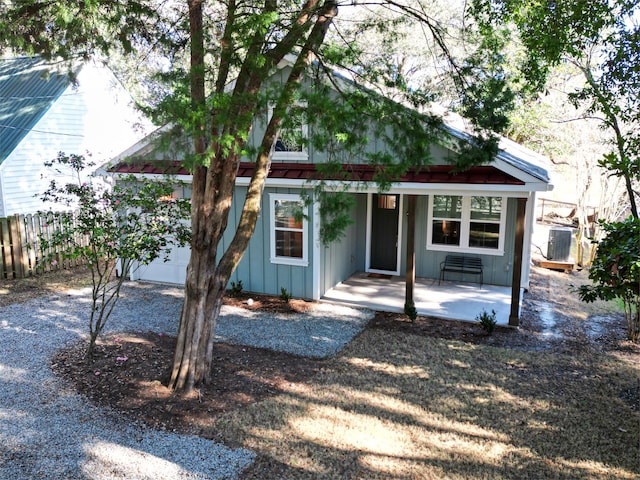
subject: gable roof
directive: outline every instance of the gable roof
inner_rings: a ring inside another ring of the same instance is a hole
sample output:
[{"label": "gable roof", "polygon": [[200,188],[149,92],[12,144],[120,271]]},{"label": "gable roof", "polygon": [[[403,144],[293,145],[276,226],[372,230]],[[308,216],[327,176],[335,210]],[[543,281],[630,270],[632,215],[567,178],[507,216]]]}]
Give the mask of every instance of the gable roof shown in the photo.
[{"label": "gable roof", "polygon": [[[499,144],[499,150],[493,163],[500,163],[512,171],[518,171],[549,185],[551,181],[547,170],[548,158],[524,146],[498,134]],[[441,129],[453,138],[471,143],[475,143],[471,123],[460,115],[453,112],[442,105],[431,102],[428,107],[434,113],[439,114],[442,120]],[[332,75],[349,85],[357,84],[352,73],[333,66]],[[286,65],[293,66],[293,59],[287,57],[278,65],[279,69]],[[365,86],[365,89],[376,95],[385,95],[371,86]],[[414,111],[415,107],[400,103],[406,108]],[[449,148],[452,146],[444,144],[445,147]],[[426,113],[422,109],[420,113]]]},{"label": "gable roof", "polygon": [[[450,166],[432,165],[423,169],[411,169],[398,181],[421,184],[430,183],[447,183],[519,185],[536,184],[535,190],[551,190],[553,186],[547,168],[548,158],[526,147],[499,135],[499,150],[493,161],[488,165],[473,167],[467,171],[468,175],[452,175],[454,168]],[[181,167],[179,160],[166,158],[164,160],[144,158],[154,151],[153,141],[172,129],[171,124],[167,124],[155,132],[112,159],[106,170],[115,173],[188,175],[188,171]],[[476,141],[472,134],[469,122],[462,117],[447,110],[443,110],[441,128],[449,138],[462,140],[471,143]],[[299,165],[272,161],[268,178],[293,179],[305,179],[318,178],[315,165]],[[372,181],[375,167],[349,164],[342,167],[356,177],[351,180],[360,181]],[[252,164],[242,162],[237,177],[250,177],[253,170]],[[286,58],[278,64],[278,70],[293,63]],[[339,72],[334,71],[338,78],[349,83],[354,82]],[[443,142],[444,148],[453,148],[449,142]],[[434,106],[438,111],[443,107]],[[330,180],[325,175],[324,180]]]},{"label": "gable roof", "polygon": [[[507,165],[540,181],[547,183],[551,182],[548,171],[545,166],[549,161],[546,157],[526,147],[503,136],[499,136],[499,150],[494,161],[497,160],[501,161]],[[474,142],[474,137],[469,133],[465,120],[458,116],[448,112],[443,119],[443,129],[453,137],[469,142]]]},{"label": "gable roof", "polygon": [[15,57],[13,58],[0,58],[0,163],[2,163],[62,94],[71,84],[71,79],[68,74],[51,71],[51,65],[37,57]]}]

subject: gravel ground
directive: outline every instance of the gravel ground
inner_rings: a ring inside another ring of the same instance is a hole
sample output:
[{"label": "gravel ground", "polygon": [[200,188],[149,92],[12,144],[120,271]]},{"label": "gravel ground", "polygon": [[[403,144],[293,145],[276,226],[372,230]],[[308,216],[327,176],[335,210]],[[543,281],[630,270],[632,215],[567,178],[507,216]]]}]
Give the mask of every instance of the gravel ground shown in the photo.
[{"label": "gravel ground", "polygon": [[[81,479],[85,480],[130,479],[233,479],[256,458],[254,453],[244,449],[233,449],[196,437],[155,430],[128,422],[113,411],[95,407],[69,389],[50,372],[49,361],[54,352],[65,344],[76,341],[87,333],[86,320],[90,301],[89,290],[82,290],[68,295],[50,296],[0,308],[0,479]],[[268,315],[225,307],[216,332],[220,340],[320,357],[335,353],[362,329],[374,313],[343,307],[319,305],[311,313]],[[120,301],[107,325],[107,331],[152,331],[175,335],[182,301],[182,289],[157,285],[129,284],[124,287]]]}]

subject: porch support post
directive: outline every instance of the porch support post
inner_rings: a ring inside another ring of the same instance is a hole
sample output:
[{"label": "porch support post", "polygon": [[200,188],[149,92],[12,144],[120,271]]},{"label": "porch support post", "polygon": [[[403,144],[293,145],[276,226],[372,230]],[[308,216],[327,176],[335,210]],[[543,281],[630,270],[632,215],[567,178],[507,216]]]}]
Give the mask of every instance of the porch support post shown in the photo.
[{"label": "porch support post", "polygon": [[416,202],[417,198],[416,195],[408,195],[407,242],[406,249],[405,300],[404,312],[413,320],[417,314],[415,310],[414,296],[415,274],[415,218]]},{"label": "porch support post", "polygon": [[519,326],[519,313],[521,288],[524,239],[526,208],[527,198],[517,198],[517,212],[514,251],[514,261],[512,273],[512,284],[511,309],[509,319],[509,325],[514,326]]}]

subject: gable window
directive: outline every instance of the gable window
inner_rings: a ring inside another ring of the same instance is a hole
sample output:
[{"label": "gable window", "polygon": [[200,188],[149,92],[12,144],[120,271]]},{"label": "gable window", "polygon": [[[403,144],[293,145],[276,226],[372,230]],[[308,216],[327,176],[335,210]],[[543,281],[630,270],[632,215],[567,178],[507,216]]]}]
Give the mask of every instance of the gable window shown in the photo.
[{"label": "gable window", "polygon": [[[304,118],[304,105],[294,105],[289,111],[287,117],[283,119],[283,123],[278,135],[272,156],[273,160],[308,160],[307,142],[308,134],[308,130]],[[272,116],[273,108],[269,107],[269,120]]]},{"label": "gable window", "polygon": [[504,251],[504,240],[506,205],[505,197],[482,196],[432,195],[429,202],[429,217],[427,237],[427,248],[433,250],[468,252],[501,255]]},{"label": "gable window", "polygon": [[270,194],[271,238],[271,263],[308,266],[308,249],[307,245],[308,229],[308,223],[306,219],[306,208],[298,195]]}]

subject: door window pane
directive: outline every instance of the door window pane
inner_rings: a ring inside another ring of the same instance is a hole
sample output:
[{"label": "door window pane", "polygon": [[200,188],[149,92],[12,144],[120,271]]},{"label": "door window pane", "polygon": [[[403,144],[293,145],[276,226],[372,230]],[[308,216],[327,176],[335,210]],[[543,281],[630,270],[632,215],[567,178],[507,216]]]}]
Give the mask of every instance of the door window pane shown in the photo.
[{"label": "door window pane", "polygon": [[378,195],[378,208],[382,209],[386,209],[395,210],[397,202],[397,195]]}]

